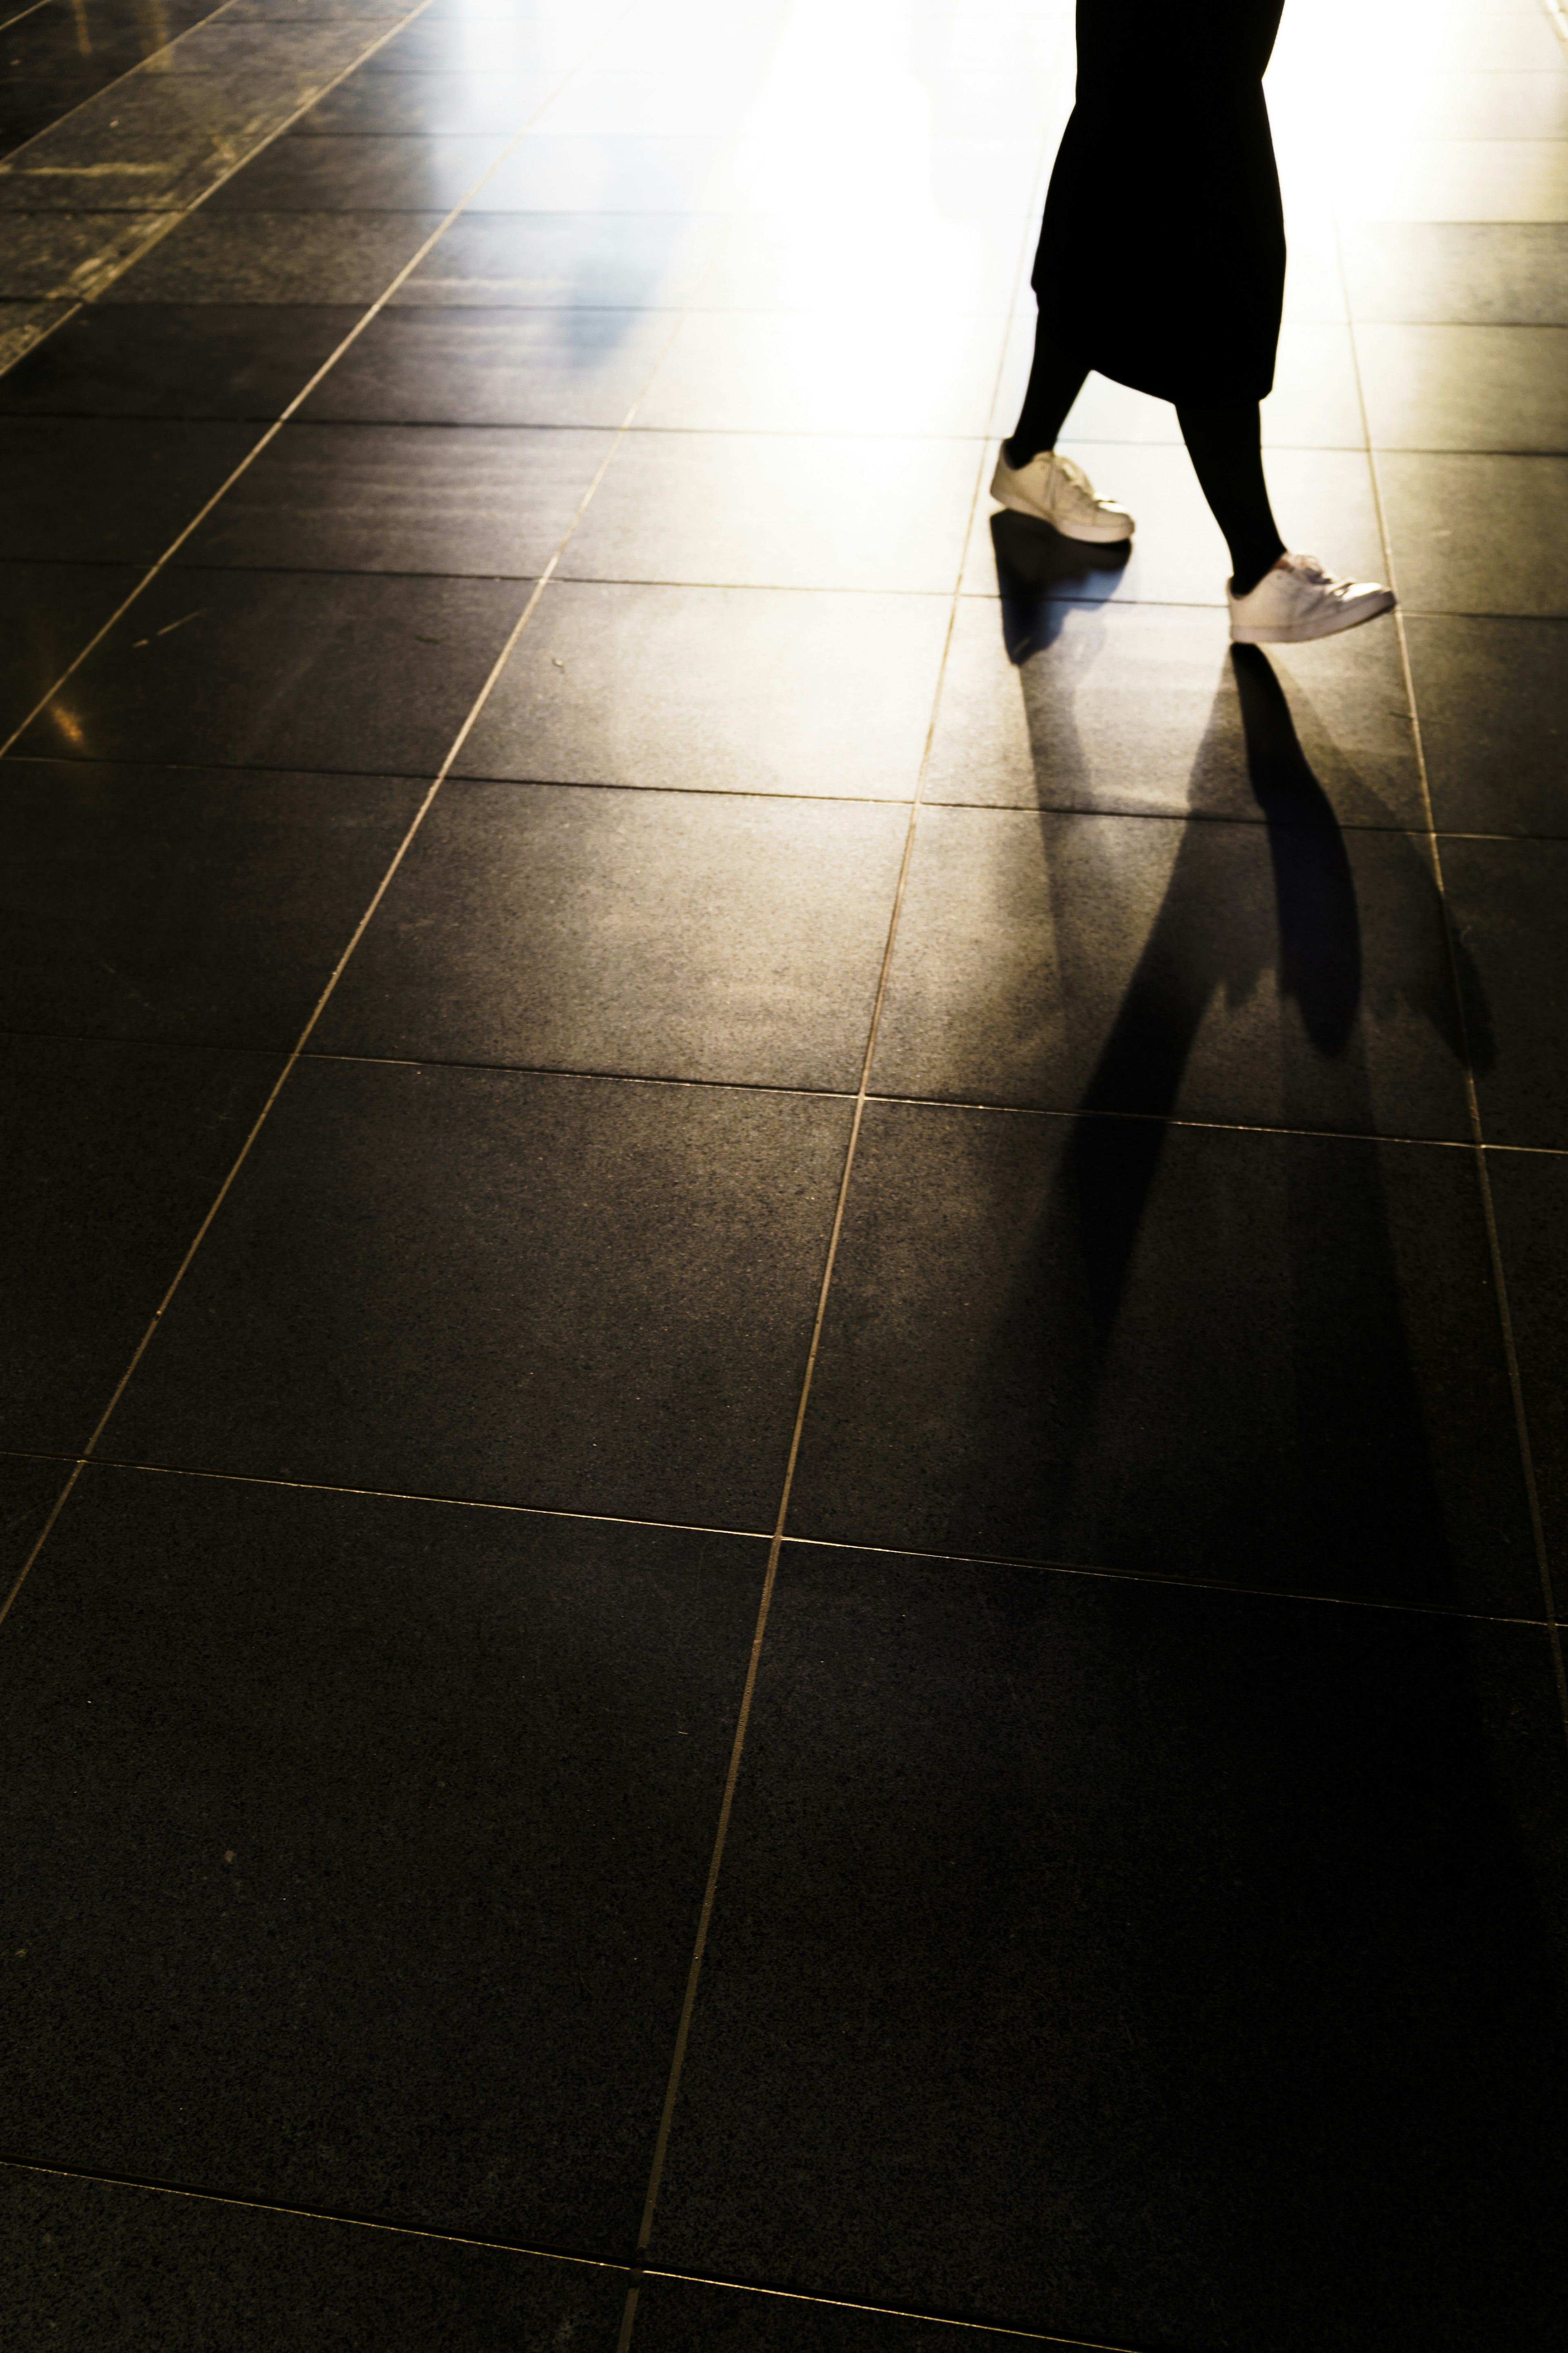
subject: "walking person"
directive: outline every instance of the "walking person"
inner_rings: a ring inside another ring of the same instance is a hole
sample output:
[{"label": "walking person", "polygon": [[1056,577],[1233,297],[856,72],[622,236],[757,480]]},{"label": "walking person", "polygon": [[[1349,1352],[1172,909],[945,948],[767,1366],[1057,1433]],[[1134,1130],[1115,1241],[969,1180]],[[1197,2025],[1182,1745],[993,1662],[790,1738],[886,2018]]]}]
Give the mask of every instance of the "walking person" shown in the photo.
[{"label": "walking person", "polygon": [[1389,587],[1334,577],[1313,557],[1287,551],[1271,511],[1261,459],[1258,403],[1272,387],[1287,258],[1280,196],[1263,84],[1284,0],[1077,0],[1077,100],[1056,160],[1033,277],[1039,313],[1032,369],[1018,423],[999,458],[991,494],[1008,509],[1045,521],[1068,538],[1112,543],[1131,538],[1134,519],[1112,500],[1098,496],[1083,470],[1055,448],[1063,423],[1090,370],[1173,404],[1200,484],[1228,545],[1232,570],[1227,590],[1232,639],[1255,644],[1298,642],[1329,635],[1387,613],[1396,601]]}]

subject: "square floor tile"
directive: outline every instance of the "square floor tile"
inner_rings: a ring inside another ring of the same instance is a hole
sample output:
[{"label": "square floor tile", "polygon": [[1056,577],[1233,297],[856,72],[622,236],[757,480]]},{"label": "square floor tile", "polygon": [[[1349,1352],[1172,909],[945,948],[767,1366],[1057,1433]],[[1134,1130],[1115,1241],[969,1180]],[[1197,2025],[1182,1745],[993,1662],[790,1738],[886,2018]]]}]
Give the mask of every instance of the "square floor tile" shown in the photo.
[{"label": "square floor tile", "polygon": [[19,740],[20,753],[100,760],[433,775],[446,755],[527,599],[528,584],[521,581],[171,570],[164,573]]},{"label": "square floor tile", "polygon": [[1242,2345],[1269,2353],[1551,2345],[1568,2273],[1555,2221],[1568,2181],[1557,2117],[1567,2073],[1557,1989],[1568,1944],[1568,1873],[1555,1696],[1544,1630],[788,1547],[773,1600],[652,2244],[656,2264],[1116,2345]]},{"label": "square floor tile", "polygon": [[1442,908],[1421,839],[1301,820],[1282,796],[1267,827],[989,809],[931,808],[923,814],[900,919],[871,1082],[879,1093],[1303,1128],[1469,1139],[1461,1034],[1452,994]]},{"label": "square floor tile", "polygon": [[559,84],[557,73],[490,71],[476,68],[456,71],[359,72],[326,93],[294,126],[294,135],[417,134],[517,135]]},{"label": "square floor tile", "polygon": [[853,1091],[859,1079],[908,823],[903,809],[864,803],[448,782],[354,957],[314,1041],[321,1050]]},{"label": "square floor tile", "polygon": [[297,1070],[112,1427],[111,1451],[135,1458],[743,1528],[769,1527],[777,1504],[845,1146],[850,1106],[835,1099],[459,1069],[311,1061]]},{"label": "square floor tile", "polygon": [[172,46],[158,69],[172,74],[262,75],[293,87],[301,100],[354,64],[379,32],[363,24],[270,25],[218,20],[201,26],[181,43]]},{"label": "square floor tile", "polygon": [[41,1533],[69,1473],[70,1464],[65,1458],[0,1456],[0,1569],[7,1593]]},{"label": "square floor tile", "polygon": [[673,320],[659,312],[595,309],[387,309],[377,317],[305,405],[306,417],[474,426],[559,426],[619,427],[668,343]]},{"label": "square floor tile", "polygon": [[1568,328],[1366,324],[1355,330],[1372,440],[1381,449],[1568,452]]},{"label": "square floor tile", "polygon": [[283,2335],[349,2353],[406,2353],[437,2340],[458,2353],[489,2353],[497,2343],[568,2341],[588,2353],[612,2353],[625,2297],[622,2276],[595,2265],[549,2261],[496,2249],[12,2166],[0,2172],[7,2241],[16,2249],[9,2323],[16,2353],[109,2344],[124,2336],[170,2353],[200,2353],[220,2342],[228,2353],[269,2353]]},{"label": "square floor tile", "polygon": [[1379,1598],[1448,1601],[1533,1614],[1535,1578],[1485,1230],[1471,1155],[1451,1148],[1177,1127],[1158,1123],[888,1105],[868,1115],[862,1135],[792,1504],[791,1528],[801,1536],[1085,1563]]},{"label": "square floor tile", "polygon": [[1405,625],[1434,807],[1439,827],[1459,831],[1568,835],[1568,629],[1563,622],[1411,616]]},{"label": "square floor tile", "polygon": [[156,560],[256,444],[256,430],[242,423],[13,416],[0,419],[0,549],[5,557],[116,564],[144,564]]},{"label": "square floor tile", "polygon": [[1010,311],[1026,248],[1033,251],[1034,238],[1014,216],[926,217],[835,216],[831,211],[739,214],[728,227],[715,264],[700,286],[696,303],[700,311],[851,312],[860,319],[874,311],[900,312],[903,330],[922,312],[952,316]]},{"label": "square floor tile", "polygon": [[216,191],[209,206],[214,212],[280,213],[362,213],[442,211],[458,204],[505,150],[504,135],[487,134],[342,136],[279,139]]},{"label": "square floor tile", "polygon": [[1409,225],[1375,222],[1346,224],[1343,233],[1344,264],[1352,315],[1359,321],[1495,324],[1568,324],[1568,227],[1557,224],[1445,223]]},{"label": "square floor tile", "polygon": [[597,37],[599,27],[586,12],[575,20],[548,17],[531,23],[510,15],[468,22],[434,17],[423,12],[365,61],[365,75],[445,72],[466,76],[478,72],[502,74],[546,72],[558,78],[578,63]]},{"label": "square floor tile", "polygon": [[1562,910],[1568,883],[1568,840],[1498,841],[1459,839],[1442,844],[1443,870],[1449,908],[1466,964],[1482,1127],[1489,1142],[1568,1150],[1568,941],[1564,938]]},{"label": "square floor tile", "polygon": [[25,1887],[26,1975],[7,1961],[27,2041],[11,2095],[10,2132],[29,2156],[274,2200],[584,2253],[628,2243],[641,2205],[766,1558],[761,1541],[599,1525],[411,1502],[102,1469],[83,1476],[9,1620],[3,1667],[14,1790],[9,1836]]},{"label": "square floor tile", "polygon": [[1552,458],[1523,456],[1437,455],[1392,451],[1379,459],[1379,471],[1398,588],[1412,611],[1568,617],[1568,470]]},{"label": "square floor tile", "polygon": [[696,291],[725,225],[719,216],[668,214],[526,214],[494,212],[477,207],[456,221],[394,296],[394,305],[648,308],[680,308]]},{"label": "square floor tile", "polygon": [[103,295],[126,263],[159,237],[170,226],[168,215],[114,213],[68,215],[46,213],[29,216],[7,215],[5,223],[4,251],[0,258],[0,292],[14,298],[40,297],[72,301]]},{"label": "square floor tile", "polygon": [[1568,75],[1490,70],[1478,74],[1449,73],[1431,75],[1415,96],[1405,121],[1413,135],[1428,139],[1546,140],[1568,138]]},{"label": "square floor tile", "polygon": [[[1062,447],[1088,468],[1100,493],[1119,500],[1137,518],[1137,534],[1127,555],[1116,548],[1062,542],[1047,525],[981,507],[971,538],[963,586],[973,594],[1036,593],[1046,587],[1061,596],[1224,607],[1229,563],[1225,542],[1205,501],[1184,448],[1078,442],[1068,437]],[[1368,459],[1357,450],[1276,448],[1268,452],[1266,470],[1279,525],[1291,545],[1318,552],[1334,571],[1362,578],[1380,578],[1384,561]]]},{"label": "square floor tile", "polygon": [[426,787],[408,780],[143,768],[11,759],[0,767],[0,1027],[251,1047],[291,1047],[388,868]]},{"label": "square floor tile", "polygon": [[638,426],[703,431],[899,435],[982,434],[987,427],[1005,322],[996,315],[943,316],[926,311],[897,318],[872,312],[854,321],[834,311],[765,314],[699,311],[681,323],[638,411]]},{"label": "square floor tile", "polygon": [[557,580],[550,585],[459,757],[465,774],[539,780],[903,799],[914,795],[942,661],[950,604],[946,597],[586,583]]},{"label": "square floor tile", "polygon": [[78,313],[0,379],[0,413],[100,417],[251,418],[269,421],[277,417],[339,344],[362,314],[355,306],[93,306]]},{"label": "square floor tile", "polygon": [[178,564],[351,572],[533,576],[544,568],[610,443],[609,435],[584,431],[295,422],[288,425],[181,552]]},{"label": "square floor tile", "polygon": [[1568,142],[1507,138],[1499,140],[1403,141],[1385,143],[1369,158],[1363,159],[1353,178],[1338,191],[1339,210],[1348,218],[1418,222],[1561,223],[1568,219]]},{"label": "square floor tile", "polygon": [[696,2344],[719,2353],[1016,2353],[1017,2337],[826,2301],[763,2293],[713,2283],[649,2275],[644,2276],[637,2309],[635,2341],[639,2353],[682,2353]]},{"label": "square floor tile", "polygon": [[951,592],[955,583],[979,469],[981,444],[963,440],[633,432],[627,436],[563,560],[562,575],[582,579],[663,581],[721,586]]},{"label": "square floor tile", "polygon": [[[1250,760],[1224,614],[1201,607],[1068,603],[1023,597],[961,600],[947,659],[925,790],[927,801],[1258,818],[1262,813],[1253,765],[1267,789],[1281,759],[1296,780],[1295,810],[1305,821],[1325,813],[1305,788],[1302,764],[1342,825],[1421,826],[1425,818],[1396,634],[1370,627],[1300,648],[1270,648],[1250,672],[1260,681],[1258,743]],[[1268,690],[1269,672],[1284,691],[1285,712]]]},{"label": "square floor tile", "polygon": [[0,564],[0,741],[18,728],[141,577],[139,567],[53,564]]},{"label": "square floor tile", "polygon": [[443,213],[221,214],[204,209],[186,219],[104,298],[119,301],[179,303],[367,304],[381,298],[399,272],[442,222]]},{"label": "square floor tile", "polygon": [[647,212],[680,214],[727,210],[732,196],[729,141],[719,137],[582,135],[558,137],[531,131],[486,183],[484,204],[489,212]]},{"label": "square floor tile", "polygon": [[1561,1155],[1496,1151],[1488,1156],[1515,1345],[1518,1350],[1524,1410],[1560,1616],[1568,1578],[1568,1158]]},{"label": "square floor tile", "polygon": [[8,1148],[4,1289],[8,1303],[0,1361],[0,1444],[75,1453],[96,1426],[265,1100],[280,1065],[277,1055],[191,1051],[168,1047],[13,1035],[0,1040],[0,1071]]}]

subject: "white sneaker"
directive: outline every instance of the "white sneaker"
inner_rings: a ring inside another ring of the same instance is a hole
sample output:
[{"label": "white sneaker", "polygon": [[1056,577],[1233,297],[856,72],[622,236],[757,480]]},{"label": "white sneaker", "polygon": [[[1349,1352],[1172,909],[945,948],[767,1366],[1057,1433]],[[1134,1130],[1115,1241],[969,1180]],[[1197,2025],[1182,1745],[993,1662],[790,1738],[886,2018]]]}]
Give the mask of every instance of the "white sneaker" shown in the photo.
[{"label": "white sneaker", "polygon": [[1351,628],[1393,609],[1397,600],[1391,587],[1334,577],[1313,556],[1287,552],[1247,595],[1239,596],[1227,589],[1232,641],[1247,644],[1279,644],[1308,641]]},{"label": "white sneaker", "polygon": [[1115,543],[1131,539],[1134,530],[1133,518],[1115,501],[1098,497],[1086,473],[1075,461],[1053,452],[1041,453],[1016,470],[1000,453],[991,486],[991,495],[1007,509],[1044,521],[1063,536],[1085,542]]}]

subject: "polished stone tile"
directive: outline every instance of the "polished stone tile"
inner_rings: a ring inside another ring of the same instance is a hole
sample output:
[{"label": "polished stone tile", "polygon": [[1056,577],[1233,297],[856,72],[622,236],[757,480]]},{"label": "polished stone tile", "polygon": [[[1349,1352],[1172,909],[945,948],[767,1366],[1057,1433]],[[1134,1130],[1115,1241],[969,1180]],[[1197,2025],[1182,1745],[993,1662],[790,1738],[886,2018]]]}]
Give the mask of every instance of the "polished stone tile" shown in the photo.
[{"label": "polished stone tile", "polygon": [[520,22],[510,10],[471,26],[460,20],[437,18],[425,11],[366,61],[365,73],[392,74],[445,72],[458,74],[549,73],[558,77],[577,64],[595,40],[599,29],[592,13]]},{"label": "polished stone tile", "polygon": [[10,300],[0,297],[0,375],[14,366],[33,346],[57,328],[69,314],[72,306],[65,302],[53,302],[36,298],[31,300]]},{"label": "polished stone tile", "polygon": [[478,1070],[310,1061],[298,1069],[113,1424],[110,1451],[136,1458],[734,1527],[768,1527],[775,1514],[847,1131],[849,1104],[830,1099]]},{"label": "polished stone tile", "polygon": [[[1068,436],[1063,448],[1087,467],[1100,491],[1122,502],[1136,518],[1137,533],[1129,553],[1062,541],[1048,527],[1024,517],[987,513],[983,501],[971,535],[963,585],[973,594],[1051,592],[1099,603],[1106,599],[1224,607],[1229,564],[1225,543],[1204,499],[1185,450],[1180,447],[1077,442]],[[1289,545],[1319,554],[1336,572],[1375,580],[1384,565],[1369,461],[1357,450],[1275,448],[1268,455],[1267,470],[1274,510]]]},{"label": "polished stone tile", "polygon": [[1009,311],[1026,248],[1031,254],[1037,234],[1011,216],[974,216],[955,220],[888,217],[885,214],[844,218],[807,211],[740,214],[729,226],[714,264],[698,290],[700,311],[847,312],[861,320],[872,312],[900,313],[897,326],[905,333],[926,312],[946,316]]},{"label": "polished stone tile", "polygon": [[1564,2287],[1562,1970],[1568,1942],[1568,1861],[1560,1807],[1560,1730],[1545,1632],[1295,1601],[789,1547],[774,1599],[652,2245],[656,2264],[1120,2345],[1244,2346],[1266,2353],[1552,2346]]},{"label": "polished stone tile", "polygon": [[1568,835],[1568,775],[1564,768],[1564,745],[1568,741],[1568,631],[1562,622],[1411,616],[1406,629],[1434,809],[1440,828],[1515,834]]},{"label": "polished stone tile", "polygon": [[71,302],[104,295],[126,264],[159,237],[168,226],[168,215],[103,212],[5,216],[4,238],[0,240],[0,291],[9,298],[42,298]]},{"label": "polished stone tile", "polygon": [[14,1799],[8,1839],[26,1888],[26,1969],[6,1961],[27,2052],[12,2086],[10,2134],[29,2156],[276,2200],[580,2253],[626,2245],[636,2230],[767,1555],[758,1541],[93,1468],[72,1496],[9,1621],[3,1665]]},{"label": "polished stone tile", "polygon": [[362,23],[273,24],[242,23],[221,16],[170,47],[158,70],[171,75],[205,74],[264,77],[270,85],[292,90],[297,104],[354,64],[381,35],[380,26]]},{"label": "polished stone tile", "polygon": [[626,66],[616,58],[613,45],[599,54],[615,62],[590,64],[570,77],[542,111],[535,127],[542,136],[718,136],[737,130],[763,79],[765,62],[760,58],[682,60],[676,66],[668,53],[660,69]]},{"label": "polished stone tile", "polygon": [[1469,73],[1533,71],[1561,74],[1565,69],[1564,50],[1545,14],[1528,9],[1458,11],[1435,17],[1426,35],[1426,63],[1443,71]]},{"label": "polished stone tile", "polygon": [[669,339],[673,318],[667,313],[599,309],[410,309],[383,311],[312,396],[303,412],[308,418],[474,426],[560,426],[619,427]]},{"label": "polished stone tile", "polygon": [[3,1284],[7,1304],[0,1352],[0,1444],[74,1453],[97,1424],[281,1067],[279,1056],[14,1035],[0,1040],[0,1082],[8,1138]]},{"label": "polished stone tile", "polygon": [[209,207],[215,213],[308,214],[446,211],[475,188],[486,169],[505,151],[504,136],[494,135],[360,136],[279,140],[214,194]]},{"label": "polished stone tile", "polygon": [[[1339,833],[1319,810],[1298,815],[1289,788],[1273,796],[1266,827],[989,809],[931,808],[923,815],[900,920],[872,1082],[879,1093],[1173,1116],[1197,1121],[1469,1140],[1462,1038],[1452,994],[1441,905],[1421,839],[1386,830]],[[1484,973],[1475,990],[1477,1028],[1495,985]]]},{"label": "polished stone tile", "polygon": [[394,305],[679,309],[698,289],[725,225],[720,216],[647,214],[524,214],[491,212],[475,208],[454,224],[394,296]]},{"label": "polished stone tile", "polygon": [[0,563],[0,741],[18,728],[135,585],[141,575],[136,567]]},{"label": "polished stone tile", "polygon": [[1450,1148],[1166,1126],[1163,1123],[889,1105],[872,1110],[864,1127],[792,1505],[792,1527],[804,1536],[1085,1563],[1379,1598],[1448,1600],[1531,1614],[1535,1578],[1484,1224],[1469,1154]]},{"label": "polished stone tile", "polygon": [[920,315],[892,316],[873,312],[856,320],[833,311],[769,314],[699,311],[682,322],[639,410],[639,426],[689,430],[899,436],[984,434],[989,420],[1005,322],[994,315],[942,316],[928,310]]},{"label": "polished stone tile", "polygon": [[179,565],[531,578],[542,570],[564,533],[611,440],[607,434],[584,431],[307,423],[296,420],[285,427],[180,553]]},{"label": "polished stone tile", "polygon": [[680,214],[727,210],[731,199],[730,142],[717,137],[552,136],[531,132],[486,184],[484,201],[487,212],[604,212]]},{"label": "polished stone tile", "polygon": [[337,347],[362,313],[353,306],[89,306],[0,378],[0,414],[274,419]]},{"label": "polished stone tile", "polygon": [[299,105],[300,93],[295,83],[254,71],[244,73],[148,72],[112,87],[61,121],[0,169],[0,211],[76,211],[88,184],[95,203],[122,211],[178,210],[206,197],[233,170],[281,129]]},{"label": "polished stone tile", "polygon": [[959,440],[633,432],[628,435],[563,559],[563,576],[731,586],[943,593],[953,587],[979,470],[981,444]]},{"label": "polished stone tile", "polygon": [[529,584],[514,581],[172,570],[163,574],[18,743],[22,753],[96,760],[431,775],[439,766],[526,600]]},{"label": "polished stone tile", "polygon": [[106,300],[143,303],[364,304],[376,301],[441,224],[444,213],[300,214],[223,214],[204,209],[181,223],[135,269],[109,290]]},{"label": "polished stone tile", "polygon": [[0,420],[0,549],[5,558],[120,564],[153,562],[217,490],[255,444],[256,433],[240,423],[12,416]]},{"label": "polished stone tile", "polygon": [[157,2346],[162,2353],[202,2353],[220,2342],[228,2353],[270,2353],[283,2337],[344,2353],[411,2353],[437,2341],[456,2353],[491,2353],[497,2343],[567,2343],[591,2353],[612,2353],[625,2295],[621,2275],[593,2265],[544,2260],[511,2252],[86,2179],[10,2166],[0,2172],[6,2240],[15,2249],[10,2327],[16,2353],[80,2353],[119,2342]]},{"label": "polished stone tile", "polygon": [[1525,71],[1492,71],[1478,74],[1438,74],[1426,79],[1406,120],[1410,130],[1421,138],[1461,140],[1546,140],[1568,138],[1568,76]]},{"label": "polished stone tile", "polygon": [[521,131],[552,90],[559,78],[552,72],[513,73],[475,69],[460,72],[358,73],[328,92],[294,127],[294,135],[399,134],[514,135]]},{"label": "polished stone tile", "polygon": [[30,75],[24,79],[13,71],[0,85],[0,156],[9,155],[77,108],[112,80],[112,71],[107,70]]},{"label": "polished stone tile", "polygon": [[1568,453],[1568,328],[1380,325],[1359,326],[1356,338],[1373,446],[1385,449]]},{"label": "polished stone tile", "polygon": [[1385,143],[1371,161],[1335,192],[1342,217],[1410,222],[1510,223],[1568,222],[1568,142],[1516,139],[1406,141]]},{"label": "polished stone tile", "polygon": [[[1200,607],[1057,602],[1022,597],[961,600],[947,659],[924,795],[928,801],[1256,818],[1262,814],[1249,765],[1224,614]],[[1268,648],[1265,659],[1284,690],[1296,745],[1341,825],[1420,827],[1425,814],[1395,632],[1370,627],[1299,648]],[[1298,805],[1308,822],[1314,813],[1309,797]]]},{"label": "polished stone tile", "polygon": [[1496,614],[1531,617],[1568,616],[1568,472],[1558,459],[1529,456],[1439,455],[1396,451],[1380,457],[1379,472],[1398,588],[1412,612]]},{"label": "polished stone tile", "polygon": [[71,1468],[65,1458],[0,1456],[0,1572],[7,1593],[44,1528]]},{"label": "polished stone tile", "polygon": [[949,603],[938,596],[600,584],[557,579],[551,584],[459,756],[464,774],[556,782],[622,784],[703,790],[901,799],[913,797],[941,666]]},{"label": "polished stone tile", "polygon": [[314,1041],[322,1051],[854,1091],[860,1076],[908,820],[901,807],[747,797],[448,782],[345,975]]},{"label": "polished stone tile", "polygon": [[1458,839],[1442,844],[1444,880],[1451,916],[1468,966],[1467,981],[1482,1004],[1471,1016],[1472,1027],[1493,1042],[1493,1053],[1476,1072],[1482,1130],[1489,1143],[1568,1150],[1568,1092],[1563,1086],[1568,1060],[1568,944],[1563,924],[1563,892],[1568,887],[1568,840],[1503,841]]},{"label": "polished stone tile", "polygon": [[414,780],[129,767],[14,759],[0,765],[0,1028],[249,1047],[291,1047],[387,869],[426,789]]},{"label": "polished stone tile", "polygon": [[699,2344],[710,2353],[1016,2353],[1018,2337],[871,2310],[808,2297],[772,2295],[710,2282],[661,2277],[649,2274],[639,2290],[634,2340],[640,2353],[683,2353]]},{"label": "polished stone tile", "polygon": [[1498,1151],[1488,1155],[1489,1172],[1498,1226],[1514,1344],[1518,1353],[1523,1403],[1559,1618],[1568,1586],[1568,1157]]},{"label": "polished stone tile", "polygon": [[1568,325],[1568,227],[1559,224],[1450,223],[1411,225],[1379,223],[1347,224],[1343,231],[1343,256],[1352,315],[1359,321],[1463,324]]}]

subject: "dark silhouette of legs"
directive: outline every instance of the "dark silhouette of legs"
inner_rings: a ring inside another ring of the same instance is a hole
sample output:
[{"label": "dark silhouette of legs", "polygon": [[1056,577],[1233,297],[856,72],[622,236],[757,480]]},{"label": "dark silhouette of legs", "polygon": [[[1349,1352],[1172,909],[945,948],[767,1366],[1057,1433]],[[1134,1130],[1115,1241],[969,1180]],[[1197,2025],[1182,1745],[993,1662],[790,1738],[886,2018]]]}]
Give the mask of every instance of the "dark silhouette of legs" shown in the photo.
[{"label": "dark silhouette of legs", "polygon": [[1178,404],[1176,417],[1205,499],[1226,540],[1230,554],[1235,594],[1247,595],[1286,550],[1271,512],[1261,460],[1259,409],[1257,402],[1219,407]]},{"label": "dark silhouette of legs", "polygon": [[1089,372],[1087,364],[1063,346],[1042,313],[1037,320],[1031,372],[1017,425],[1011,438],[1003,446],[1008,466],[1019,469],[1037,455],[1054,448],[1064,421]]}]

